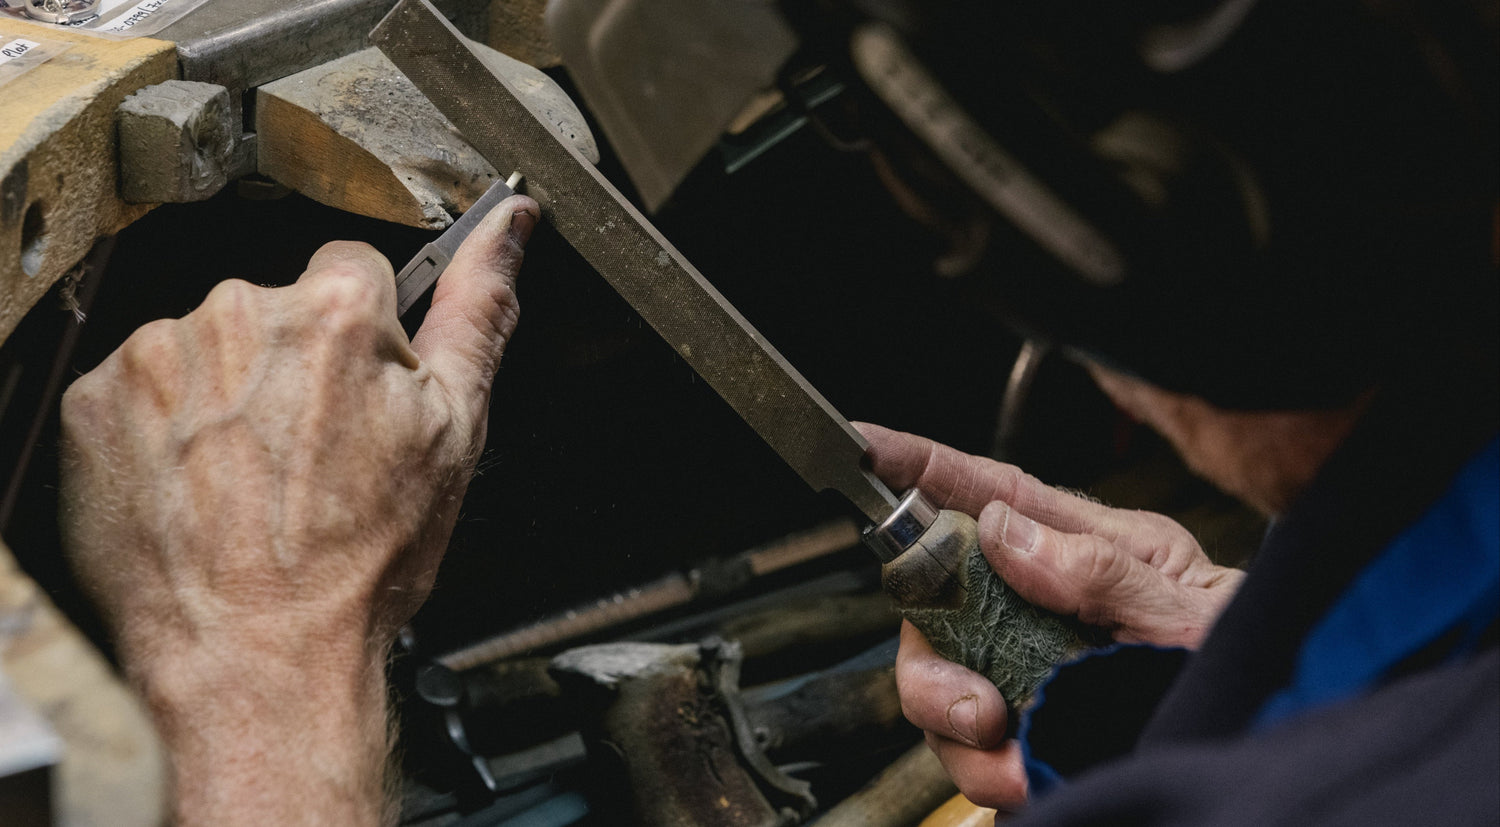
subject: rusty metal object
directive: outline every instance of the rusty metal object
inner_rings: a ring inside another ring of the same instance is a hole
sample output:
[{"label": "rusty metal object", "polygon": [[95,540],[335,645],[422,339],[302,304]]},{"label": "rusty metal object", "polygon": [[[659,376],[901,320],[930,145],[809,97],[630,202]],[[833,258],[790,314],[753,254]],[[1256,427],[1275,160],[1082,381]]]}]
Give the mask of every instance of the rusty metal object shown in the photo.
[{"label": "rusty metal object", "polygon": [[[686,572],[673,572],[655,580],[536,621],[441,656],[438,661],[450,669],[461,670],[569,642],[691,603],[705,596],[719,596],[733,592],[752,579],[819,558],[858,544],[860,532],[851,520],[836,520],[803,532],[798,532],[724,559],[711,561]],[[724,635],[737,640],[736,634]]]},{"label": "rusty metal object", "polygon": [[789,760],[837,760],[841,755],[864,746],[888,741],[899,735],[909,735],[911,730],[903,717],[892,662],[879,667],[852,671],[835,669],[819,675],[784,694],[757,700],[746,699],[746,717],[761,749],[771,758],[785,757]]},{"label": "rusty metal object", "polygon": [[901,617],[892,607],[888,598],[879,591],[850,594],[823,594],[791,599],[761,610],[741,613],[724,621],[714,629],[717,634],[740,644],[747,660],[785,654],[788,650],[814,648],[854,638],[882,637],[896,634]]},{"label": "rusty metal object", "polygon": [[775,827],[798,823],[815,805],[807,786],[776,771],[754,745],[754,736],[737,698],[739,648],[723,642],[701,646],[630,643],[605,644],[571,650],[553,660],[553,674],[581,709],[595,711],[583,729],[592,760],[600,765],[596,801],[631,801],[637,823],[670,827],[714,824],[741,827]]},{"label": "rusty metal object", "polygon": [[[770,761],[836,763],[855,755],[872,754],[909,743],[916,731],[903,719],[892,670],[896,650],[894,639],[828,669],[795,679],[740,691],[723,680],[734,676],[721,671],[719,684],[741,750],[763,753]],[[488,766],[497,788],[508,792],[586,764],[586,744],[573,728],[578,723],[577,707],[546,672],[546,659],[523,658],[463,673],[466,701],[463,712],[474,751],[488,753]],[[657,725],[671,725],[675,718],[657,720]]]}]

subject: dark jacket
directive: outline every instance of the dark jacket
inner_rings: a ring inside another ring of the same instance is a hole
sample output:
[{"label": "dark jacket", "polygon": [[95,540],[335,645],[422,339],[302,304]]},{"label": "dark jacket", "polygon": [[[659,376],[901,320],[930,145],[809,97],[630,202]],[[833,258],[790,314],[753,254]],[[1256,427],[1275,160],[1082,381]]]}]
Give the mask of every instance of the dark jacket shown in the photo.
[{"label": "dark jacket", "polygon": [[1063,669],[1043,690],[1041,703],[1023,727],[1030,755],[1041,765],[1034,788],[1045,786],[1048,767],[1067,780],[1042,793],[1017,824],[1284,825],[1335,824],[1500,825],[1500,660],[1494,592],[1500,549],[1493,527],[1500,498],[1495,497],[1497,398],[1495,374],[1459,368],[1380,396],[1295,505],[1274,523],[1241,589],[1197,653],[1188,654],[1131,648]]}]

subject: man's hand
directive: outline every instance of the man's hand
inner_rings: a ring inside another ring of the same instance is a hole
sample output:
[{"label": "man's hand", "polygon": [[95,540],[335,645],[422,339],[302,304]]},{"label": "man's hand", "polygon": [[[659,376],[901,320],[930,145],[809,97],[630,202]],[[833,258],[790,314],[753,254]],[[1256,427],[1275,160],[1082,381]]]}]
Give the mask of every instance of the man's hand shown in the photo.
[{"label": "man's hand", "polygon": [[392,266],[368,245],[335,242],[319,249],[296,284],[272,290],[226,280],[189,316],[146,324],[95,370],[76,381],[63,398],[62,529],[74,567],[111,624],[126,671],[146,695],[174,761],[178,823],[372,824],[390,815],[383,783],[389,744],[384,666],[392,636],[427,596],[484,441],[490,386],[518,313],[514,280],[539,209],[530,198],[515,196],[493,210],[463,245],[438,283],[424,326],[410,343],[397,321]]},{"label": "man's hand", "polygon": [[[1242,572],[1213,565],[1189,533],[1176,522],[1154,513],[1113,509],[1043,484],[1012,466],[965,454],[923,438],[861,423],[875,474],[897,491],[918,487],[939,507],[962,511],[978,518],[982,551],[999,575],[1024,598],[1040,607],[1107,629],[1118,642],[1195,647],[1238,587]],[[940,657],[916,628],[904,623],[897,663],[898,686],[905,716],[926,732],[926,739],[960,789],[974,803],[1010,812],[1026,803],[1026,782],[1017,743],[1005,740],[1007,708],[997,689],[982,676]]]}]

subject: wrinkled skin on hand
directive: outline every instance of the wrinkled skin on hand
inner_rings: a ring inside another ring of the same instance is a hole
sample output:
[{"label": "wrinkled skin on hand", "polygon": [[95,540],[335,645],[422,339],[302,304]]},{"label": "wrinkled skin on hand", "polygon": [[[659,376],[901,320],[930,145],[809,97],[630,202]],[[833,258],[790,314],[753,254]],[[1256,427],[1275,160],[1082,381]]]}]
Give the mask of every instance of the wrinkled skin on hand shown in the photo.
[{"label": "wrinkled skin on hand", "polygon": [[[336,242],[319,249],[296,284],[274,290],[226,280],[186,317],[146,324],[95,370],[76,381],[63,398],[62,525],[71,562],[112,626],[126,670],[148,698],[175,762],[181,822],[246,823],[372,823],[385,805],[380,776],[388,747],[384,708],[384,661],[395,632],[427,597],[483,443],[490,388],[502,351],[516,324],[515,278],[538,207],[519,195],[492,212],[464,245],[442,278],[422,329],[410,343],[397,321],[392,265],[366,245]],[[308,801],[297,793],[311,781]]]},{"label": "wrinkled skin on hand", "polygon": [[[1239,570],[1213,565],[1186,529],[1163,515],[1108,507],[1046,485],[1013,466],[965,454],[923,438],[861,423],[857,426],[871,443],[869,454],[874,472],[896,491],[918,486],[935,504],[977,517],[981,548],[993,568],[1021,596],[1036,605],[1105,629],[1119,642],[1196,647],[1244,578]],[[975,804],[1013,812],[1026,804],[1026,781],[1018,744],[1005,738],[1007,711],[998,690],[979,674],[941,658],[917,629],[905,623],[897,663],[898,687],[906,717],[925,731],[927,741],[963,793]]]}]

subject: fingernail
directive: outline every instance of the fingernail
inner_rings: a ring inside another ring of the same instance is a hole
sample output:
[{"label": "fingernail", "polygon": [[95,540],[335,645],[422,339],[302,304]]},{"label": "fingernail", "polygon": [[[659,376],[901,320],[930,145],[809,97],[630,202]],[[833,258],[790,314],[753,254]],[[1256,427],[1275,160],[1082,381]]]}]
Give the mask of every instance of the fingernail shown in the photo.
[{"label": "fingernail", "polygon": [[1039,537],[1039,529],[1034,521],[1020,514],[1012,508],[1007,511],[1005,523],[1002,533],[1003,542],[1012,550],[1020,553],[1033,554]]},{"label": "fingernail", "polygon": [[518,211],[512,214],[509,230],[509,237],[519,246],[524,247],[527,243],[537,222],[537,216],[528,209]]},{"label": "fingernail", "polygon": [[977,727],[978,704],[975,695],[965,695],[952,703],[947,710],[947,718],[951,730],[956,737],[967,744],[975,747],[979,746]]}]

